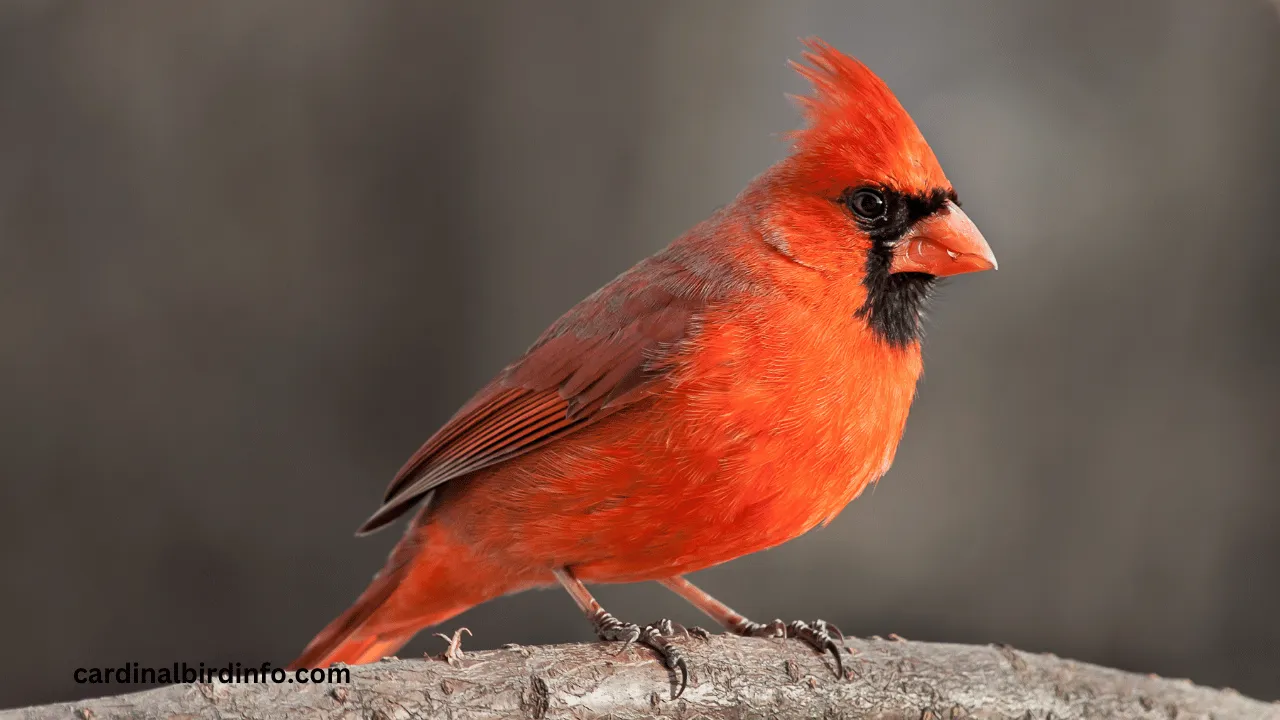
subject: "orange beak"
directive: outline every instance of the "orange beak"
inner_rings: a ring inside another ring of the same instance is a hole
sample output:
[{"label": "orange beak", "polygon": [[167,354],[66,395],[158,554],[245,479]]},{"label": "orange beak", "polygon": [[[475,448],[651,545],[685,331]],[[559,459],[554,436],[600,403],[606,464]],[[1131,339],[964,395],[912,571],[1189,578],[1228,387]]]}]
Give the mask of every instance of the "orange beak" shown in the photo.
[{"label": "orange beak", "polygon": [[939,211],[915,224],[903,237],[896,247],[890,269],[890,273],[919,272],[941,277],[998,268],[996,258],[979,230],[964,212],[952,202],[947,202]]}]

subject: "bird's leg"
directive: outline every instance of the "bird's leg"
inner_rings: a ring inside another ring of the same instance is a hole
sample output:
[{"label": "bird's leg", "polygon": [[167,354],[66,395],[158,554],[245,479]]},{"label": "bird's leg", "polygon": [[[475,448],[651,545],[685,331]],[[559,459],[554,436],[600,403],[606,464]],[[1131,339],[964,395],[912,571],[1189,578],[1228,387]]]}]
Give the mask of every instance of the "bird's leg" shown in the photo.
[{"label": "bird's leg", "polygon": [[599,639],[606,641],[623,641],[623,653],[635,642],[653,650],[667,669],[680,672],[680,680],[672,698],[678,698],[688,685],[688,665],[682,653],[669,639],[679,634],[690,634],[682,626],[665,619],[643,626],[622,622],[603,609],[590,593],[582,582],[575,577],[569,568],[560,568],[553,571],[556,578],[591,622]]},{"label": "bird's leg", "polygon": [[766,624],[753,622],[700,589],[681,576],[659,580],[665,586],[688,601],[731,632],[747,637],[776,637],[795,638],[803,641],[818,652],[830,652],[835,659],[837,676],[843,678],[845,674],[841,653],[844,637],[840,630],[834,625],[821,620],[811,622],[795,621],[787,624],[778,619]]}]

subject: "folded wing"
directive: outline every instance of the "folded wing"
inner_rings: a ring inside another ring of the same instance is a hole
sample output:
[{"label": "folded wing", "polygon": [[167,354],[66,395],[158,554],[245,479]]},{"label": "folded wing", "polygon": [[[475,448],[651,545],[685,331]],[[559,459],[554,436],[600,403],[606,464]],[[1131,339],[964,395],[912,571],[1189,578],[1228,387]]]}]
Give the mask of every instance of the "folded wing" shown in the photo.
[{"label": "folded wing", "polygon": [[441,484],[516,457],[564,437],[645,397],[670,366],[663,361],[694,328],[697,316],[716,294],[680,266],[653,259],[637,266],[571,310],[550,328],[524,356],[506,369],[466,405],[405,464],[387,490],[383,506],[358,530],[359,535],[372,532],[395,520]]}]

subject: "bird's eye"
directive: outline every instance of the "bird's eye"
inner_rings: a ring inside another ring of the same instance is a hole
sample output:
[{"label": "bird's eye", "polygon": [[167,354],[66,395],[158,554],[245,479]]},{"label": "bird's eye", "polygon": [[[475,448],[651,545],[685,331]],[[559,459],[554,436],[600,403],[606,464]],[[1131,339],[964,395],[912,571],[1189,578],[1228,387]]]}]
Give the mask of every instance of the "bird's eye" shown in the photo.
[{"label": "bird's eye", "polygon": [[859,216],[868,220],[877,220],[883,218],[886,214],[886,202],[882,193],[876,190],[868,188],[864,188],[854,191],[848,201],[849,207]]}]

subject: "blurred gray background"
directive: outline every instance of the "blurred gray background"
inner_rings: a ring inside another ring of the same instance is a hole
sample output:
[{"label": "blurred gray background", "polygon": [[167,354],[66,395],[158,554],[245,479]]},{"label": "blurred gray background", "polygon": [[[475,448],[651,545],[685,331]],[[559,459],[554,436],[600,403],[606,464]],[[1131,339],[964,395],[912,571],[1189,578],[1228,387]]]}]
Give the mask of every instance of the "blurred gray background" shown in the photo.
[{"label": "blurred gray background", "polygon": [[[927,374],[894,470],[827,529],[695,578],[750,617],[827,618],[853,634],[978,643],[995,642],[1280,698],[1280,475],[1277,468],[1280,231],[1280,13],[1263,0],[711,3],[236,1],[194,3],[9,1],[0,6],[0,616],[0,707],[126,691],[126,686],[76,686],[76,666],[287,661],[365,586],[400,531],[353,540],[395,470],[434,429],[563,310],[712,211],[786,151],[778,135],[799,122],[782,93],[806,90],[783,61],[799,56],[798,36],[817,33],[881,73],[917,120],[1001,261],[1001,271],[956,279],[936,304],[926,350]],[[449,623],[475,631],[466,647],[589,640],[588,626],[561,591],[505,597]],[[673,595],[653,584],[599,588],[604,604],[625,619],[704,621]],[[425,633],[406,652],[442,649]]]}]

